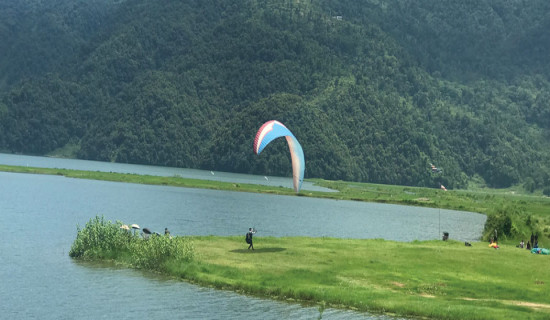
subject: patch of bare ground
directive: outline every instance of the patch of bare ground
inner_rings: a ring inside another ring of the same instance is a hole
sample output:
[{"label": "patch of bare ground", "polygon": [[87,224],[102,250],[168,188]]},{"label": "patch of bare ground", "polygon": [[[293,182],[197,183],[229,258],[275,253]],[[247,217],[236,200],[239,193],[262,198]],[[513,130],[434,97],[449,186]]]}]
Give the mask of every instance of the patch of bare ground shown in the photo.
[{"label": "patch of bare ground", "polygon": [[514,305],[521,306],[529,307],[535,309],[549,309],[550,311],[550,304],[535,303],[520,301],[506,301],[506,303],[509,303]]},{"label": "patch of bare ground", "polygon": [[[510,300],[495,300],[507,304],[508,304],[527,307],[535,309],[549,309],[550,311],[550,304],[536,303],[528,302],[524,301]],[[463,300],[472,301],[482,301],[480,300],[489,301],[493,301],[490,299],[478,299],[474,298],[464,297]]]},{"label": "patch of bare ground", "polygon": [[421,198],[417,198],[414,200],[421,202],[427,202],[431,201],[431,199],[424,197],[419,197]]}]

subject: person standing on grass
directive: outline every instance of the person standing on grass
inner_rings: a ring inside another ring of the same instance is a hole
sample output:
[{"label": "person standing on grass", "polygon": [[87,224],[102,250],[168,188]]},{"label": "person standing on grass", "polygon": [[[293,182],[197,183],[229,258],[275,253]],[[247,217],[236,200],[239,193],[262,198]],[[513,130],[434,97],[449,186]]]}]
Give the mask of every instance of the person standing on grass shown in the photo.
[{"label": "person standing on grass", "polygon": [[254,228],[249,228],[249,230],[246,235],[246,241],[249,245],[248,249],[250,249],[254,250],[253,244],[253,240],[252,239],[255,232],[253,229]]}]

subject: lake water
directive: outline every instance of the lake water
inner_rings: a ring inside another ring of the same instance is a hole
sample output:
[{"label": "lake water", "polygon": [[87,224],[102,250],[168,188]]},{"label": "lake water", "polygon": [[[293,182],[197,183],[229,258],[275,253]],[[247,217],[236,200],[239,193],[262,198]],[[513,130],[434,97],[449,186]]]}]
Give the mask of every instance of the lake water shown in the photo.
[{"label": "lake water", "polygon": [[[132,184],[67,178],[59,176],[20,174],[0,172],[0,226],[2,230],[0,242],[0,302],[1,318],[12,319],[131,319],[142,317],[157,319],[232,319],[247,317],[258,317],[262,319],[316,319],[319,314],[317,308],[248,297],[229,292],[198,287],[190,284],[134,270],[77,262],[67,256],[76,234],[76,225],[82,226],[95,215],[104,215],[107,219],[133,223],[160,232],[167,226],[174,235],[242,235],[250,225],[258,229],[258,236],[321,236],[355,238],[381,238],[406,241],[440,238],[440,231],[448,231],[453,239],[474,241],[480,237],[486,216],[472,213],[391,205],[246,193]],[[394,319],[389,317],[327,308],[323,314],[323,319]],[[30,162],[37,157],[16,156]],[[3,161],[5,155],[0,155],[0,164],[12,164]],[[241,175],[240,179],[247,179],[246,175]]]},{"label": "lake water", "polygon": [[[83,170],[92,171],[124,173],[159,176],[178,176],[186,178],[227,182],[240,183],[257,184],[275,186],[280,186],[292,189],[293,187],[292,177],[281,177],[240,174],[227,172],[202,170],[182,168],[127,164],[85,160],[56,158],[36,156],[26,156],[0,153],[0,164],[21,166]],[[335,192],[330,189],[317,186],[310,182],[304,180],[301,190]]]}]

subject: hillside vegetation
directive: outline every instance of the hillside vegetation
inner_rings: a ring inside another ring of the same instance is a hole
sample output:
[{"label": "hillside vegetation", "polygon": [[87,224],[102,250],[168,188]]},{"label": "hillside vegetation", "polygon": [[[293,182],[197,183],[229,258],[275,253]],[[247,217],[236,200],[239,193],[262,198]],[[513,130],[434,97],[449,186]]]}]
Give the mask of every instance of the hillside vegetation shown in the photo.
[{"label": "hillside vegetation", "polygon": [[[87,159],[273,175],[290,175],[290,159],[284,139],[274,142],[258,157],[251,149],[256,130],[267,120],[276,119],[287,125],[303,146],[307,164],[306,178],[315,178],[430,187],[465,188],[473,181],[482,186],[502,188],[520,184],[528,191],[550,193],[550,62],[549,49],[550,3],[544,0],[459,2],[446,0],[406,1],[348,0],[334,1],[258,0],[204,1],[91,0],[17,1],[0,0],[0,151],[30,154],[62,154]],[[430,162],[444,171],[432,174]]]}]

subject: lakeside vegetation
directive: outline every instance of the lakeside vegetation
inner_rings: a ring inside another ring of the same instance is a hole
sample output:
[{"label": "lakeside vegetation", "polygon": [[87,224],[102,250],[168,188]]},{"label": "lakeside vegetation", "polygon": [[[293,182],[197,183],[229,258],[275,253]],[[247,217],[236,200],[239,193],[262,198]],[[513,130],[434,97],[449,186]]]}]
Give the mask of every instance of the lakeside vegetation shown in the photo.
[{"label": "lakeside vegetation", "polygon": [[[110,223],[99,217],[89,220],[84,229],[78,229],[77,237],[70,251],[71,258],[110,261],[124,266],[153,271],[201,285],[279,300],[317,305],[321,316],[325,307],[342,308],[401,316],[454,319],[547,319],[550,315],[550,306],[547,299],[550,294],[548,256],[537,255],[510,245],[501,245],[500,249],[491,249],[482,241],[469,247],[458,241],[415,241],[407,243],[377,239],[371,240],[292,237],[255,237],[255,251],[248,250],[243,236],[177,236],[172,239],[166,236],[152,236],[147,241],[120,228],[122,222]],[[179,250],[167,250],[177,244],[182,244]]]},{"label": "lakeside vegetation", "polygon": [[121,229],[122,223],[118,221],[114,223],[106,220],[102,217],[96,216],[87,223],[83,228],[77,227],[77,236],[69,252],[69,257],[87,260],[114,260],[133,267],[162,272],[167,272],[166,262],[181,264],[192,261],[195,253],[192,241],[185,237],[176,237],[152,235],[145,242],[140,235],[133,230]]}]

